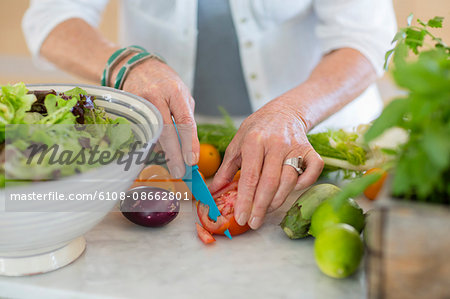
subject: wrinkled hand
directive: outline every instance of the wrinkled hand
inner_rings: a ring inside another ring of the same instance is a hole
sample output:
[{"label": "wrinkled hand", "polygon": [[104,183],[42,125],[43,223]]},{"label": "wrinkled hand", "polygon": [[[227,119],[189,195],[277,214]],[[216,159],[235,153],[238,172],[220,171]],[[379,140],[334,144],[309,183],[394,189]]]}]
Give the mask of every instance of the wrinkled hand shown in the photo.
[{"label": "wrinkled hand", "polygon": [[[241,168],[241,174],[238,186],[238,195],[234,215],[238,223],[243,226],[247,221],[252,229],[257,229],[262,225],[266,212],[275,210],[282,205],[286,198],[293,189],[300,190],[307,187],[316,181],[323,168],[323,161],[310,144],[306,136],[306,127],[299,113],[281,97],[270,102],[247,118],[242,124],[226,151],[223,162],[209,188],[214,192],[233,179],[234,174]],[[283,164],[286,158],[302,156],[304,160],[303,165],[304,173],[299,176],[296,170],[291,166]]]},{"label": "wrinkled hand", "polygon": [[[185,172],[185,167],[184,162],[189,165],[193,165],[197,164],[199,156],[199,144],[196,126],[194,119],[194,108],[195,104],[187,86],[182,81],[176,73],[167,65],[155,59],[148,59],[135,67],[130,71],[123,85],[123,90],[127,91],[142,97],[148,100],[159,109],[162,115],[164,126],[163,132],[160,138],[160,144],[166,155],[167,164],[171,173],[174,177],[179,178],[183,176]],[[180,135],[182,150],[180,148],[178,138],[172,120],[172,115],[178,128]]]}]

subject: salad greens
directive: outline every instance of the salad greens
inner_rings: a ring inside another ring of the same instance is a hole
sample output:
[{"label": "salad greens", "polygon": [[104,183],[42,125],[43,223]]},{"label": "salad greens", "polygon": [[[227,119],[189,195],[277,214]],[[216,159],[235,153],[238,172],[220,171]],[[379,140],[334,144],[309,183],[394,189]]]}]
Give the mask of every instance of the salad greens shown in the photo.
[{"label": "salad greens", "polygon": [[125,118],[120,117],[113,119],[108,117],[104,109],[96,105],[94,96],[88,95],[86,91],[78,87],[59,94],[53,90],[29,92],[23,82],[18,84],[2,86],[0,96],[0,151],[1,155],[0,168],[0,187],[5,187],[5,173],[9,181],[38,180],[53,179],[82,172],[91,168],[98,167],[106,157],[117,157],[117,153],[123,153],[127,152],[134,139],[130,124]]},{"label": "salad greens", "polygon": [[12,85],[2,86],[0,92],[0,143],[4,142],[5,138],[5,128],[7,124],[18,124],[23,123],[27,113],[26,112],[30,110],[32,105],[35,100],[35,96],[27,93],[28,91],[23,83],[18,83],[20,84]]}]

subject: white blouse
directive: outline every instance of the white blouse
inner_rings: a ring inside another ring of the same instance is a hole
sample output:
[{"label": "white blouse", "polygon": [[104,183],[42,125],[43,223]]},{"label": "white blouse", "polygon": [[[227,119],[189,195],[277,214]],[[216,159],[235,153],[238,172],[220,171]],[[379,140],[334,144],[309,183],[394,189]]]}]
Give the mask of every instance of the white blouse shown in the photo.
[{"label": "white blouse", "polygon": [[[348,47],[358,50],[372,63],[375,70],[381,76],[385,52],[390,48],[390,43],[396,29],[395,17],[391,0],[229,0],[233,19],[238,38],[241,62],[252,108],[255,111],[266,103],[306,80],[312,70],[318,63],[322,55],[339,48]],[[149,51],[161,54],[176,71],[189,87],[193,86],[197,39],[197,0],[121,0],[119,38],[122,45],[138,44]],[[94,26],[98,25],[107,0],[31,0],[31,4],[23,19],[23,28],[28,45],[36,62],[42,65],[49,65],[39,54],[40,48],[46,37],[56,25],[70,18],[81,18]],[[314,129],[351,127],[370,121],[379,114],[382,105],[377,89],[373,86],[356,99]]]}]

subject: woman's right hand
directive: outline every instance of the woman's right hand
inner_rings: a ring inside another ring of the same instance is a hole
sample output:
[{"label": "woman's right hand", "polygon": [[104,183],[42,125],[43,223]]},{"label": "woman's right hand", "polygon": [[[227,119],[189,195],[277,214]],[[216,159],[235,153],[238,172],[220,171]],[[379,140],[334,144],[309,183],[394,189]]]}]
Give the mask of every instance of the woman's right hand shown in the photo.
[{"label": "woman's right hand", "polygon": [[[164,124],[163,132],[159,141],[166,157],[166,161],[170,171],[174,177],[179,178],[183,176],[185,172],[185,167],[184,163],[191,165],[197,164],[199,157],[199,144],[196,125],[194,118],[194,109],[195,103],[188,88],[174,70],[164,63],[156,59],[151,58],[144,61],[131,69],[123,84],[123,90],[142,97],[151,102],[160,112],[162,116]],[[176,131],[173,125],[172,116],[177,126],[181,141],[181,150]],[[120,66],[113,71],[117,72]]]}]

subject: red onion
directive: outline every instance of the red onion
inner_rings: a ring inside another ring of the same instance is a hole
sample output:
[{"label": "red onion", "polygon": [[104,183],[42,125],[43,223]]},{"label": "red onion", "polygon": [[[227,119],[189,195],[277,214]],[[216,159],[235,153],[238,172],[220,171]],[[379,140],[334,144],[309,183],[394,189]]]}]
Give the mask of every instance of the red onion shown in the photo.
[{"label": "red onion", "polygon": [[129,190],[126,194],[126,198],[121,202],[120,209],[122,213],[127,219],[136,224],[147,227],[157,227],[166,225],[176,218],[180,209],[180,203],[173,192],[164,189],[153,187],[141,186]]}]

